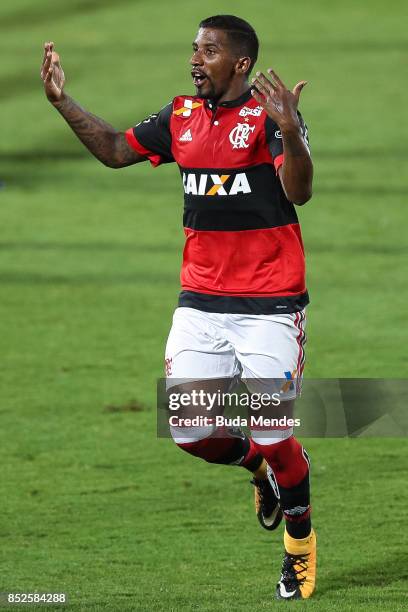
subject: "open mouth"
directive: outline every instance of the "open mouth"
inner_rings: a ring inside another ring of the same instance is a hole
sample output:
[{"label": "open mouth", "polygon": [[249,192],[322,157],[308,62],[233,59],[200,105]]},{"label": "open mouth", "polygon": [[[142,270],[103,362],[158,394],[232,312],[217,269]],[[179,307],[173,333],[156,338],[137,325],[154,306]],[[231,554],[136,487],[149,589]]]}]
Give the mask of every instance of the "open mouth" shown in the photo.
[{"label": "open mouth", "polygon": [[194,69],[191,73],[193,80],[193,84],[197,87],[201,87],[207,78],[205,74],[199,71],[195,70]]}]

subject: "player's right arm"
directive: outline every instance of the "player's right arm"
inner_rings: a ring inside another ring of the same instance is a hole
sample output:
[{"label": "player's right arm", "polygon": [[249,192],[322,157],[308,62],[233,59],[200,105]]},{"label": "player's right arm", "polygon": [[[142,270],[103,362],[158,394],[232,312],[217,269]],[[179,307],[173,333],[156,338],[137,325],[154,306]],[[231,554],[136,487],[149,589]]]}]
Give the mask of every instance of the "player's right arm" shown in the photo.
[{"label": "player's right arm", "polygon": [[124,167],[147,160],[146,156],[140,154],[129,146],[124,132],[118,131],[102,119],[88,112],[84,109],[64,92],[65,76],[59,60],[59,56],[54,50],[54,45],[51,41],[44,44],[44,55],[41,70],[41,76],[47,98],[64,118],[79,139],[96,158],[108,167],[115,168]]}]

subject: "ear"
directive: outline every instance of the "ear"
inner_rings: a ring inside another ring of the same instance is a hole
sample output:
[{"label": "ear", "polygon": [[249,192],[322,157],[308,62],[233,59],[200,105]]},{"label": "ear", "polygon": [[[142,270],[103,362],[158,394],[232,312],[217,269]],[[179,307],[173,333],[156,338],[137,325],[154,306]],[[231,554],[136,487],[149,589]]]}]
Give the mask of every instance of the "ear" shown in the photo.
[{"label": "ear", "polygon": [[249,71],[251,67],[251,59],[248,57],[243,57],[238,59],[235,68],[236,73],[241,74],[247,74]]}]

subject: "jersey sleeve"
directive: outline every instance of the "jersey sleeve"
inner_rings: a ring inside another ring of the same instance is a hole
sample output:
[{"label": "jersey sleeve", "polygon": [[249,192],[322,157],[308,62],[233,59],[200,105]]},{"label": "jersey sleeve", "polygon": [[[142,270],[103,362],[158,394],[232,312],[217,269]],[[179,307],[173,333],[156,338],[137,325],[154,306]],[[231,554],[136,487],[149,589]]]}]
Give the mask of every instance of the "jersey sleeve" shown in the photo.
[{"label": "jersey sleeve", "polygon": [[[278,125],[268,116],[266,119],[265,125],[266,141],[270,151],[276,171],[278,171],[284,160],[284,156],[282,136]],[[308,130],[301,114],[298,112],[298,117],[304,142],[310,154],[310,148],[308,134]]]},{"label": "jersey sleeve", "polygon": [[170,129],[170,122],[173,104],[169,103],[158,113],[152,114],[132,128],[128,129],[125,134],[128,144],[138,153],[149,159],[153,167],[155,167],[163,163],[170,163],[175,161],[171,151],[172,139]]}]

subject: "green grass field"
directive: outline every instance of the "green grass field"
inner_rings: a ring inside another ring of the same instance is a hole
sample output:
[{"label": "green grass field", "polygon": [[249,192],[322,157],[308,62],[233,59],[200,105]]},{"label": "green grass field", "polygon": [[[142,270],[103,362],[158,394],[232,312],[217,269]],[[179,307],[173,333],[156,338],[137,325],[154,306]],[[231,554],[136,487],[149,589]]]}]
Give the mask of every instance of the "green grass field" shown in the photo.
[{"label": "green grass field", "polygon": [[[210,1],[205,3],[87,0],[3,0],[0,7],[1,85],[0,191],[1,367],[0,591],[66,591],[72,610],[255,611],[284,609],[272,598],[282,556],[282,537],[259,530],[252,508],[252,489],[243,470],[208,465],[180,452],[170,441],[156,438],[155,381],[162,374],[163,350],[177,298],[182,242],[182,192],[177,168],[168,166],[153,171],[146,163],[120,171],[108,170],[89,156],[43,96],[39,73],[43,41],[54,40],[67,76],[67,91],[89,109],[124,130],[178,94],[192,92],[187,64],[198,20],[211,14],[229,11],[248,19],[258,31],[262,46],[259,67],[273,66],[290,84],[307,78],[301,109],[309,125],[316,174],[314,199],[300,213],[308,261],[308,284],[312,300],[309,310],[307,377],[407,377],[406,273],[407,125],[403,71],[407,47],[404,2],[295,0],[289,3]],[[314,600],[287,605],[301,610],[406,610],[407,582],[407,441],[401,438],[304,440],[313,462],[313,508],[319,543],[319,580]]]}]

